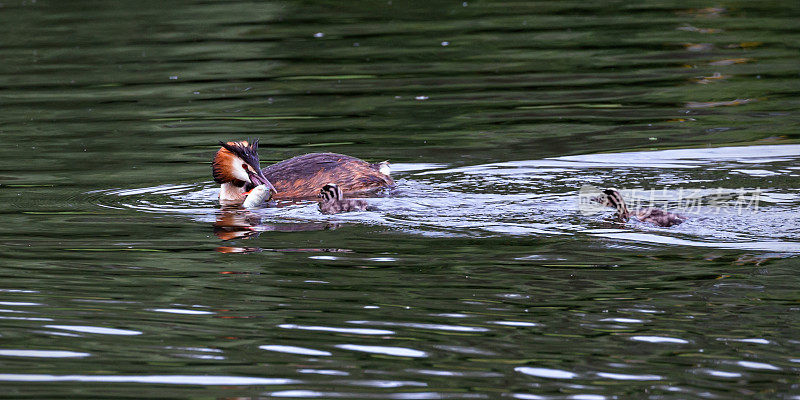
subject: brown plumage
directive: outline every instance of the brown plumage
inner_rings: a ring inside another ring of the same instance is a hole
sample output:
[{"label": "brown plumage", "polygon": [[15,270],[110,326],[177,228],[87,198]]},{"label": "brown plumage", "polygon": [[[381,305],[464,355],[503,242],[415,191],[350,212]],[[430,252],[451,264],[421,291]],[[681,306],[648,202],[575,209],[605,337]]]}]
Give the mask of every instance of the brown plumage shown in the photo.
[{"label": "brown plumage", "polygon": [[622,222],[627,222],[632,215],[642,222],[651,223],[663,227],[668,227],[682,223],[689,218],[679,214],[670,213],[658,208],[649,207],[631,211],[628,209],[619,191],[615,189],[605,189],[601,195],[594,199],[603,205],[615,208],[617,209],[617,218]]},{"label": "brown plumage", "polygon": [[357,158],[345,155],[332,153],[313,153],[295,157],[269,166],[261,170],[278,191],[273,198],[309,198],[317,195],[320,188],[329,183],[336,184],[344,193],[362,193],[394,186],[393,179],[380,171],[381,164],[371,164]]},{"label": "brown plumage", "polygon": [[362,193],[394,186],[394,182],[385,169],[388,163],[371,164],[354,157],[331,153],[315,153],[298,156],[261,169],[257,153],[258,141],[254,140],[251,144],[246,141],[219,143],[223,146],[215,155],[212,165],[212,173],[215,181],[221,184],[220,199],[221,203],[241,203],[244,199],[247,191],[260,184],[265,184],[275,192],[273,199],[293,199],[314,198],[319,192],[319,188],[329,183],[333,183],[346,193]]},{"label": "brown plumage", "polygon": [[651,223],[663,227],[668,227],[680,224],[687,219],[685,216],[678,214],[670,213],[658,208],[644,208],[636,210],[633,215],[641,221]]},{"label": "brown plumage", "polygon": [[327,184],[320,190],[319,197],[322,199],[319,204],[320,211],[324,214],[335,214],[344,212],[361,211],[367,210],[368,206],[365,200],[351,199],[345,199],[341,189],[336,184]]}]

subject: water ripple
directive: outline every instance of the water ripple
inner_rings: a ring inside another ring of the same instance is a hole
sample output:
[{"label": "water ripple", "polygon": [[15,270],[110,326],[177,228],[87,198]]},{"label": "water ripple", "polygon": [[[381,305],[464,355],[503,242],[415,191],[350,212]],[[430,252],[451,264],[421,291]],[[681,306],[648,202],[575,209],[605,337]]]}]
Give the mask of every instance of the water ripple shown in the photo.
[{"label": "water ripple", "polygon": [[446,331],[465,332],[488,332],[489,329],[480,327],[476,327],[457,325],[433,324],[427,323],[414,323],[398,322],[376,321],[347,321],[348,323],[355,324],[361,324],[381,326],[394,326],[414,328]]},{"label": "water ripple", "polygon": [[29,374],[0,374],[0,381],[33,382],[88,382],[111,383],[135,383],[158,384],[191,385],[234,385],[282,385],[301,382],[293,379],[228,376],[198,375],[64,375]]},{"label": "water ripple", "polygon": [[215,314],[214,312],[198,310],[184,309],[170,309],[161,308],[157,309],[153,309],[152,311],[166,313],[176,314],[195,315],[206,315]]},{"label": "water ripple", "polygon": [[646,374],[641,375],[625,374],[598,372],[597,375],[601,377],[616,380],[628,380],[641,381],[658,380],[662,380],[663,376]]},{"label": "water ripple", "polygon": [[561,370],[545,368],[523,367],[516,367],[515,371],[528,375],[547,378],[558,379],[572,379],[577,377],[578,375],[572,372]]},{"label": "water ripple", "polygon": [[748,361],[738,361],[737,364],[743,367],[751,369],[772,370],[780,370],[780,368],[773,365],[767,363]]},{"label": "water ripple", "polygon": [[652,343],[673,343],[684,344],[689,343],[688,341],[683,339],[670,337],[656,336],[633,336],[629,339],[636,341],[640,341]]},{"label": "water ripple", "polygon": [[334,376],[346,376],[351,375],[344,371],[335,370],[331,370],[315,369],[303,368],[305,369],[298,369],[297,371],[298,373],[311,374],[327,375]]},{"label": "water ripple", "polygon": [[90,356],[90,353],[68,351],[52,350],[22,350],[0,349],[0,356],[34,357],[51,358],[80,358]]},{"label": "water ripple", "polygon": [[282,324],[277,326],[284,329],[293,329],[313,331],[319,331],[354,334],[369,335],[391,335],[396,332],[388,330],[372,329],[348,328],[343,328],[320,326],[309,326],[290,324]]},{"label": "water ripple", "polygon": [[328,356],[332,355],[332,353],[325,351],[318,350],[295,346],[277,345],[263,345],[258,348],[265,350],[285,353],[306,355],[317,356]]},{"label": "water ripple", "polygon": [[426,352],[402,347],[384,346],[374,346],[351,344],[340,344],[335,346],[342,349],[369,353],[402,357],[410,357],[414,358],[427,357],[428,355]]},{"label": "water ripple", "polygon": [[65,325],[45,325],[46,328],[59,329],[72,331],[85,333],[89,333],[109,335],[139,335],[143,333],[139,331],[103,327],[89,326]]},{"label": "water ripple", "polygon": [[520,321],[490,321],[490,323],[494,324],[507,326],[522,327],[531,327],[540,326],[540,324],[530,322]]},{"label": "water ripple", "polygon": [[708,369],[710,370],[705,370],[704,372],[712,376],[722,378],[737,378],[742,377],[742,373],[713,370],[712,370]]}]

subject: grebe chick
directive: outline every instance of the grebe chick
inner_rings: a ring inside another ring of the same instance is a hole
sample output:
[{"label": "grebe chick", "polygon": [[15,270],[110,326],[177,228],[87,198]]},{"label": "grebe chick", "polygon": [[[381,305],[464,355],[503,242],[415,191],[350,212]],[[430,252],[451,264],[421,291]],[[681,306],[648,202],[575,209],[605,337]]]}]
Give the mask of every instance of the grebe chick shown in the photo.
[{"label": "grebe chick", "polygon": [[217,151],[212,163],[212,174],[215,181],[221,185],[219,199],[221,203],[240,203],[244,201],[248,191],[262,184],[274,192],[273,199],[291,199],[314,198],[319,192],[319,188],[328,183],[334,183],[347,193],[362,193],[395,186],[389,174],[388,162],[372,164],[351,156],[331,153],[315,153],[298,156],[269,166],[262,169],[259,164],[258,149],[258,139],[251,142],[241,141],[220,143],[222,147]]},{"label": "grebe chick", "polygon": [[324,214],[335,214],[344,212],[359,211],[363,211],[367,209],[368,206],[365,200],[349,199],[344,199],[344,196],[340,188],[335,184],[326,184],[320,191],[319,196],[321,199],[319,206],[320,211]]},{"label": "grebe chick", "polygon": [[605,206],[613,207],[617,209],[617,218],[622,222],[627,222],[631,216],[635,216],[640,221],[654,224],[661,227],[668,227],[680,224],[688,218],[680,214],[670,213],[658,208],[651,207],[638,209],[631,212],[627,207],[619,191],[615,189],[605,189],[601,195],[593,199]]}]

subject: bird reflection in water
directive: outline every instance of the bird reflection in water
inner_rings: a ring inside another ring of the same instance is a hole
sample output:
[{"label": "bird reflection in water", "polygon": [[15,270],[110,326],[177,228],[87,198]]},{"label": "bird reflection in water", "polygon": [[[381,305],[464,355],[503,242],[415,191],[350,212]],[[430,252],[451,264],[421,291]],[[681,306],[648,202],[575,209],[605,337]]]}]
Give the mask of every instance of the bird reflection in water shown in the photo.
[{"label": "bird reflection in water", "polygon": [[[333,222],[310,222],[284,223],[266,222],[262,216],[255,212],[238,207],[225,207],[218,211],[213,227],[214,234],[221,240],[248,239],[257,237],[263,232],[294,232],[330,230],[337,229],[340,224]],[[350,250],[342,249],[266,249],[255,247],[219,246],[216,251],[226,253],[248,253],[266,251],[334,252],[350,252]]]},{"label": "bird reflection in water", "polygon": [[256,213],[242,208],[234,207],[236,208],[223,208],[217,213],[214,225],[214,234],[219,238],[223,240],[241,239],[257,237],[263,232],[288,232],[311,231],[330,230],[338,228],[340,224],[329,222],[278,223],[270,222],[264,222],[262,217]]}]

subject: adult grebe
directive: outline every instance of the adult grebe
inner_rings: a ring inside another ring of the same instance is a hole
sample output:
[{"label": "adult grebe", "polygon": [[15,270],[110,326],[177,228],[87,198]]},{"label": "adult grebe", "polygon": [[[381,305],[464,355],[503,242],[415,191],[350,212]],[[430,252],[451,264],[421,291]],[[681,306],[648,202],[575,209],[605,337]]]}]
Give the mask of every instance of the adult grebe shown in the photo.
[{"label": "adult grebe", "polygon": [[212,164],[212,174],[215,181],[221,184],[219,199],[221,203],[242,203],[248,192],[258,185],[266,185],[274,194],[274,199],[294,199],[311,198],[317,196],[321,187],[329,183],[334,183],[347,193],[361,193],[394,186],[394,182],[389,175],[388,162],[372,164],[351,156],[331,153],[315,153],[303,155],[279,162],[262,169],[259,163],[257,138],[250,143],[246,141],[220,142],[221,147],[214,157]]},{"label": "adult grebe", "polygon": [[368,205],[366,201],[355,199],[345,199],[341,189],[335,184],[327,184],[320,190],[319,197],[322,199],[319,204],[320,211],[324,214],[335,214],[344,212],[359,211],[363,211],[367,209]]},{"label": "adult grebe", "polygon": [[622,222],[627,222],[632,215],[641,221],[651,223],[663,227],[668,227],[679,224],[685,221],[687,217],[678,214],[670,213],[658,208],[649,207],[636,210],[632,212],[628,209],[619,191],[615,189],[605,189],[603,194],[593,199],[605,206],[614,207],[618,210],[617,217]]}]

